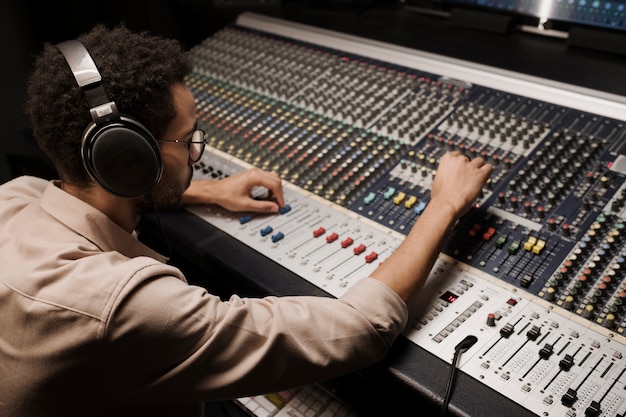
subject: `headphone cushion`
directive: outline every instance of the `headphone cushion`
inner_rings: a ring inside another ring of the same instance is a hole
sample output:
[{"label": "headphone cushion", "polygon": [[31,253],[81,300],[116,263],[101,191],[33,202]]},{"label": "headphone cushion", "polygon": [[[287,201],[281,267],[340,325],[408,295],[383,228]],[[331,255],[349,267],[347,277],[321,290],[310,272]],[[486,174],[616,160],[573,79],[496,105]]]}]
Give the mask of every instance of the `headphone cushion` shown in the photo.
[{"label": "headphone cushion", "polygon": [[162,172],[162,163],[159,149],[156,141],[149,131],[138,122],[123,115],[120,119],[98,126],[92,123],[86,130],[83,136],[82,147],[82,156],[85,167],[94,180],[111,193],[124,197],[136,197],[146,194],[159,182]]}]

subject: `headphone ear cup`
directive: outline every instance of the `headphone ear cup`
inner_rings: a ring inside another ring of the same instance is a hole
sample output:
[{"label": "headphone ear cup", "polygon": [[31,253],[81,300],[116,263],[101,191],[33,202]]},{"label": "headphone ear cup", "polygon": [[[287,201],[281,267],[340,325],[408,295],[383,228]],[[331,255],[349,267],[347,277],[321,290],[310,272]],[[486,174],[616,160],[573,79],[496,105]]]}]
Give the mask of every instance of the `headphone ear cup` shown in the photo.
[{"label": "headphone ear cup", "polygon": [[163,167],[159,148],[156,140],[150,132],[140,123],[134,119],[122,115],[119,119],[100,125],[93,123],[89,125],[83,134],[81,152],[84,165],[90,176],[104,188],[113,194],[123,197],[136,197],[147,194],[160,180]]}]

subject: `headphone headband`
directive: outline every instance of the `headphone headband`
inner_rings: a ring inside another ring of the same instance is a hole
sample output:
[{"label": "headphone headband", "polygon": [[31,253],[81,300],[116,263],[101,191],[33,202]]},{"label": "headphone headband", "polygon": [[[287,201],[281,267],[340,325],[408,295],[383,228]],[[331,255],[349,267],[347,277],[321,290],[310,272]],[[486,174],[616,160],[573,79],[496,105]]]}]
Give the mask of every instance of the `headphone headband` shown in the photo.
[{"label": "headphone headband", "polygon": [[72,72],[78,85],[83,92],[88,103],[93,121],[98,124],[119,118],[119,113],[114,102],[108,100],[104,87],[102,83],[102,78],[93,59],[83,44],[77,40],[69,40],[55,45],[62,53]]},{"label": "headphone headband", "polygon": [[102,78],[91,56],[82,43],[77,40],[68,40],[55,45],[62,53],[73,73],[78,85],[82,88],[101,82]]}]

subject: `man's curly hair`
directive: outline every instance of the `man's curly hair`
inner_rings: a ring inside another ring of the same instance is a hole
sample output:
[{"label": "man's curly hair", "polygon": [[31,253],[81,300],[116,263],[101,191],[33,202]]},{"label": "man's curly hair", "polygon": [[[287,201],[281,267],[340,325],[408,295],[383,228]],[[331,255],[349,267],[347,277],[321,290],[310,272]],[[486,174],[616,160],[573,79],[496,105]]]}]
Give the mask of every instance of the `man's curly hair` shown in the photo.
[{"label": "man's curly hair", "polygon": [[[174,83],[183,82],[192,69],[191,58],[178,41],[159,37],[146,32],[134,33],[123,25],[112,28],[98,25],[78,38],[86,47],[99,70],[108,99],[115,102],[119,111],[140,121],[157,139],[161,138],[167,126],[175,116],[173,101],[169,87]],[[53,162],[62,180],[83,186],[90,184],[90,179],[83,165],[80,149],[82,133],[92,121],[86,100],[61,52],[52,44],[47,43],[40,54],[35,58],[34,69],[28,81],[25,109],[30,121],[34,136],[39,146]]]}]

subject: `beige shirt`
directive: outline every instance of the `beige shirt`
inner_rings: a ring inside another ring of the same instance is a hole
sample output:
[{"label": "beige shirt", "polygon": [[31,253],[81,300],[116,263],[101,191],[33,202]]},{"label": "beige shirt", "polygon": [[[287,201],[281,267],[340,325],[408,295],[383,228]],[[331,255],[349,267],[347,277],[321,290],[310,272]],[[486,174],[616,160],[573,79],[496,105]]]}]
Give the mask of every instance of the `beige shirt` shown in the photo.
[{"label": "beige shirt", "polygon": [[180,271],[91,206],[67,194],[53,183],[31,177],[21,177],[0,186],[0,417],[61,416],[202,416],[202,401],[219,400],[279,390],[329,378],[379,362],[407,322],[407,308],[401,299],[385,285],[368,277],[360,281],[339,299],[323,297],[273,297],[250,299],[232,296],[226,303],[200,287],[188,285]]}]

